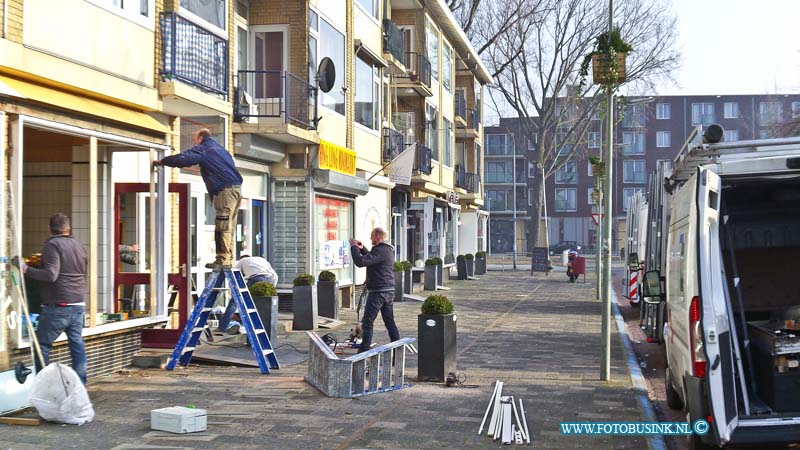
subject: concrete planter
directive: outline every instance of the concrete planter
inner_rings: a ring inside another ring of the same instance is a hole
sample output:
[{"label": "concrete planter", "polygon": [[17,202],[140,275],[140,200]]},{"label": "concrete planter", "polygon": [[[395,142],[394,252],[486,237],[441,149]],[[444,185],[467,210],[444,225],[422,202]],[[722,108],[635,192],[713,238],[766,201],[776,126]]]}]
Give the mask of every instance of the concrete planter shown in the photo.
[{"label": "concrete planter", "polygon": [[267,333],[273,347],[277,346],[278,310],[278,296],[272,297],[254,297],[253,300],[259,316]]},{"label": "concrete planter", "polygon": [[435,291],[438,283],[437,281],[438,269],[439,266],[425,266],[424,279],[424,290],[429,291]]},{"label": "concrete planter", "polygon": [[474,260],[472,259],[466,259],[466,269],[467,277],[472,277],[475,275],[474,268]]},{"label": "concrete planter", "polygon": [[317,290],[316,286],[294,286],[292,302],[293,310],[293,330],[313,330],[317,328],[318,303],[317,296]]},{"label": "concrete planter", "polygon": [[449,372],[456,372],[457,339],[456,314],[440,315],[431,315],[419,314],[418,319],[418,380],[423,381],[434,381],[443,382]]},{"label": "concrete planter", "polygon": [[456,264],[457,270],[457,278],[460,280],[466,280],[468,275],[467,268],[467,264],[466,260],[462,259],[458,259]]},{"label": "concrete planter", "polygon": [[318,280],[317,285],[318,310],[319,316],[330,318],[338,319],[339,311],[341,302],[338,281],[328,281]]},{"label": "concrete planter", "polygon": [[437,284],[443,286],[444,284],[443,269],[443,264],[440,264],[436,266],[437,270]]},{"label": "concrete planter", "polygon": [[395,287],[394,296],[394,301],[399,302],[403,301],[405,280],[406,276],[405,271],[396,272],[394,274]]},{"label": "concrete planter", "polygon": [[486,259],[484,258],[477,258],[476,256],[475,261],[475,274],[478,275],[485,275],[486,273]]},{"label": "concrete planter", "polygon": [[406,294],[412,294],[413,290],[413,283],[412,270],[408,269],[404,271],[404,275],[403,292]]}]

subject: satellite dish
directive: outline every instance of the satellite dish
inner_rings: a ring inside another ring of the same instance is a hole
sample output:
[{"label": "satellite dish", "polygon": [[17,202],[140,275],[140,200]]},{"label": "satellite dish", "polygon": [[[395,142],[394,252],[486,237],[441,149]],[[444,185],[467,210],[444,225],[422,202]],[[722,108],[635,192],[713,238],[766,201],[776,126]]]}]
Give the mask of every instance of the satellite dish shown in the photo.
[{"label": "satellite dish", "polygon": [[329,92],[333,88],[336,78],[336,70],[333,61],[328,57],[324,57],[320,63],[317,74],[317,83],[320,90],[325,93]]}]

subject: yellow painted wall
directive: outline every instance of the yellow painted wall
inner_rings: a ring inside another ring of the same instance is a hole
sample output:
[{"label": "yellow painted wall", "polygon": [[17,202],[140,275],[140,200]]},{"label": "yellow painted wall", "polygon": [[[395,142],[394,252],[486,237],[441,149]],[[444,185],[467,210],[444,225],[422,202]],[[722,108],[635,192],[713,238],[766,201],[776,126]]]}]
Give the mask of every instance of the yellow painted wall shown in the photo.
[{"label": "yellow painted wall", "polygon": [[364,127],[357,125],[354,128],[354,149],[357,153],[357,168],[363,170],[373,173],[377,171],[382,167],[381,162],[381,136],[376,132],[367,131]]},{"label": "yellow painted wall", "polygon": [[353,15],[354,17],[354,39],[358,39],[374,53],[379,56],[383,53],[382,40],[382,26],[379,20],[373,17],[369,14],[363,11],[359,6],[357,1],[354,1]]}]

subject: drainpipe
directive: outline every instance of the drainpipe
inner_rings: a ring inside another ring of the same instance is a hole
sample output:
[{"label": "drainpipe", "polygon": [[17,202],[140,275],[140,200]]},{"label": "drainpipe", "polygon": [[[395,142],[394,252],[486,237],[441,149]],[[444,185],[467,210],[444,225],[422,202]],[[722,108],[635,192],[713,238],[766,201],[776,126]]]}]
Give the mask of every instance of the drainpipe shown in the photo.
[{"label": "drainpipe", "polygon": [[8,0],[3,0],[3,11],[2,32],[2,37],[6,39],[7,32],[7,28],[8,6]]}]

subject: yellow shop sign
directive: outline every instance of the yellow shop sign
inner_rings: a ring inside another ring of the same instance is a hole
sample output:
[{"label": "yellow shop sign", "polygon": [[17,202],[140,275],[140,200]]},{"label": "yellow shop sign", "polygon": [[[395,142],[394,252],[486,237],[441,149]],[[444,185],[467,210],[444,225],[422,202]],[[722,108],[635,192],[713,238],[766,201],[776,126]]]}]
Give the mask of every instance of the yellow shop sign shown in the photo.
[{"label": "yellow shop sign", "polygon": [[319,152],[319,168],[326,169],[353,176],[356,174],[356,152],[352,150],[324,141],[320,141]]}]

